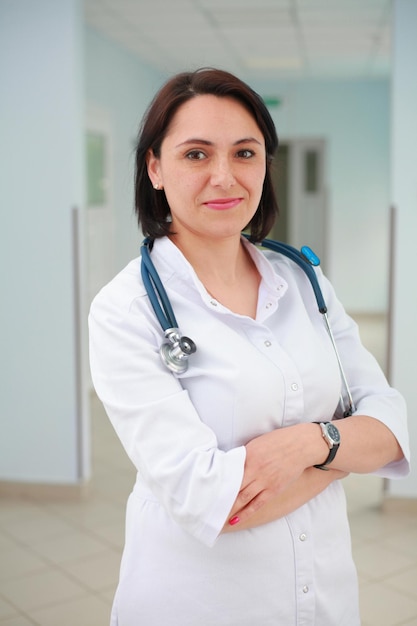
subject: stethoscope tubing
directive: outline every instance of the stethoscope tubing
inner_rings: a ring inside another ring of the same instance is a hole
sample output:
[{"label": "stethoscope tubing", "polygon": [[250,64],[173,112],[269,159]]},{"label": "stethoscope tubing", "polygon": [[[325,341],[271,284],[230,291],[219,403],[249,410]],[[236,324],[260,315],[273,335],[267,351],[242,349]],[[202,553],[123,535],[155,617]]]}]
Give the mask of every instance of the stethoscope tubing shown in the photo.
[{"label": "stethoscope tubing", "polygon": [[343,413],[343,417],[351,416],[356,409],[354,403],[353,399],[341,359],[328,317],[327,312],[324,312],[323,316],[330,339],[338,362],[339,369],[343,384],[348,400],[347,406],[342,393],[340,396],[340,401]]},{"label": "stethoscope tubing", "polygon": [[[285,255],[302,268],[308,277],[314,292],[319,312],[323,314],[327,312],[327,307],[312,264],[319,265],[320,261],[317,256],[313,253],[311,249],[306,246],[303,247],[304,254],[294,247],[288,244],[268,239],[265,239],[260,242],[260,246]],[[243,235],[249,240],[250,240],[250,235]]]},{"label": "stethoscope tubing", "polygon": [[[153,240],[146,237],[141,246],[141,271],[142,279],[154,312],[165,334],[166,341],[161,348],[161,354],[165,364],[170,369],[176,373],[186,371],[188,355],[195,351],[195,344],[187,338],[183,338],[194,345],[193,352],[183,353],[179,347],[182,339],[178,328],[178,324],[168,296],[150,256]],[[292,260],[305,272],[314,292],[318,308],[324,319],[326,328],[334,350],[342,379],[342,383],[347,395],[347,405],[341,393],[340,401],[344,417],[350,416],[356,410],[348,383],[327,314],[327,308],[314,267],[320,264],[320,260],[309,247],[304,246],[301,252],[291,245],[269,239],[265,239],[260,242],[260,246],[282,254]],[[167,351],[167,342],[173,344]],[[244,235],[249,241],[251,236]]]},{"label": "stethoscope tubing", "polygon": [[[322,314],[328,334],[330,338],[337,360],[342,380],[343,386],[346,392],[348,402],[346,403],[342,393],[340,397],[340,401],[344,417],[351,416],[355,409],[352,396],[334,336],[332,331],[327,312],[327,307],[315,272],[312,266],[318,266],[321,260],[315,255],[311,249],[306,246],[302,247],[301,252],[290,245],[268,239],[264,239],[259,246],[281,253],[288,257],[302,268],[308,277],[314,292],[319,312]],[[250,237],[245,235],[248,239]]]},{"label": "stethoscope tubing", "polygon": [[154,242],[150,238],[146,238],[141,247],[141,273],[143,282],[153,308],[159,322],[164,332],[170,329],[178,328],[178,324],[173,310],[167,294],[154,265],[150,257],[150,251]]}]

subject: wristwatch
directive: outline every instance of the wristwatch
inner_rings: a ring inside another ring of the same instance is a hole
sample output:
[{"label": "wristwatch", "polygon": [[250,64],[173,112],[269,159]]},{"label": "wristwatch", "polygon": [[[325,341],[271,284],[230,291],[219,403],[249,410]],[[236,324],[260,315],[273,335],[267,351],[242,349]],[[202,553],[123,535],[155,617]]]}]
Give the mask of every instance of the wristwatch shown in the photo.
[{"label": "wristwatch", "polygon": [[329,447],[329,454],[324,463],[316,465],[313,467],[323,470],[329,470],[326,466],[332,462],[335,457],[340,444],[341,437],[338,428],[331,422],[313,422],[320,425],[322,431],[322,435]]}]

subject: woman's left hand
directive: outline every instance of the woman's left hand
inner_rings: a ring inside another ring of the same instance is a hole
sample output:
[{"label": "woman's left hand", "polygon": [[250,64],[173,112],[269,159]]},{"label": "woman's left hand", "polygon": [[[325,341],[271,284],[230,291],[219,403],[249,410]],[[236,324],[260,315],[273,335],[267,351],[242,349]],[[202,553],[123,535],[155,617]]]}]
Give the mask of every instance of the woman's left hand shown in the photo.
[{"label": "woman's left hand", "polygon": [[244,477],[241,488],[232,510],[231,516],[238,516],[239,521],[248,518],[272,498],[284,491],[290,484],[298,479],[306,468],[325,460],[328,454],[328,446],[322,438],[318,424],[304,423],[289,427],[278,429],[255,438],[246,445],[246,456]]},{"label": "woman's left hand", "polygon": [[227,533],[240,530],[250,529],[273,521],[283,517],[291,513],[318,495],[332,483],[337,480],[345,478],[349,474],[340,470],[330,469],[327,471],[318,471],[314,468],[307,468],[298,479],[294,481],[283,491],[278,495],[270,499],[260,508],[254,513],[247,509],[236,512],[234,516],[235,523],[230,524],[229,519],[224,526],[222,532]]}]

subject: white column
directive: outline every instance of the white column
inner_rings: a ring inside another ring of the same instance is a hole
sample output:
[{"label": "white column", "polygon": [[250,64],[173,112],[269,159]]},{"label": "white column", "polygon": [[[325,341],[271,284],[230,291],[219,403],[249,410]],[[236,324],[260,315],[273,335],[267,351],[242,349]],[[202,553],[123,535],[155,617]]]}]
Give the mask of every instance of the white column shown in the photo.
[{"label": "white column", "polygon": [[0,318],[1,329],[0,480],[2,484],[80,485],[89,474],[89,444],[85,436],[84,398],[80,386],[77,295],[74,284],[75,276],[73,246],[73,209],[84,207],[83,66],[83,21],[81,0],[0,0],[0,137],[0,190],[1,224],[0,266],[2,272]]},{"label": "white column", "polygon": [[[394,269],[393,309],[391,348],[392,360],[390,367],[392,384],[404,394],[408,405],[411,445],[415,468],[417,460],[417,274],[416,266],[417,220],[417,80],[416,64],[417,60],[417,0],[395,0],[393,4],[393,43],[391,143],[392,201],[397,210],[397,216]],[[417,498],[417,470],[414,469],[410,477],[400,481],[390,481],[388,485],[388,495],[394,497]]]}]

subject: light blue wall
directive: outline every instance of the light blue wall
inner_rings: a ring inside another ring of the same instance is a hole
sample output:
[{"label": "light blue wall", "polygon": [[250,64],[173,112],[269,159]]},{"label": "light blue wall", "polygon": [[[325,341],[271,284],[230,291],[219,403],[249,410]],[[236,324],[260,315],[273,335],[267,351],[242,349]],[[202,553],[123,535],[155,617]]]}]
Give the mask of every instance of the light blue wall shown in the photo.
[{"label": "light blue wall", "polygon": [[113,132],[116,271],[138,252],[139,234],[133,214],[133,173],[132,150],[140,119],[161,78],[134,57],[84,26],[81,0],[0,0],[0,70],[2,94],[0,100],[0,203],[2,219],[0,257],[2,272],[1,347],[0,481],[76,485],[89,477],[90,451],[85,389],[77,392],[76,301],[74,290],[72,219],[73,206],[85,210],[85,109],[89,103],[105,109],[111,121]]},{"label": "light blue wall", "polygon": [[152,97],[161,84],[163,77],[151,69],[136,57],[90,28],[85,29],[85,82],[86,104],[99,108],[108,114],[111,126],[113,149],[113,159],[114,187],[113,192],[115,271],[121,269],[129,260],[138,255],[140,236],[133,210],[133,181],[134,147],[141,119]]},{"label": "light blue wall", "polygon": [[327,184],[329,196],[328,274],[346,308],[352,312],[385,311],[387,304],[387,263],[389,196],[389,168],[390,86],[388,80],[356,81],[293,81],[270,83],[251,83],[261,95],[276,95],[284,100],[282,106],[271,110],[280,138],[287,139],[302,137],[319,137],[327,140]]},{"label": "light blue wall", "polygon": [[394,275],[391,351],[392,357],[390,366],[392,382],[404,395],[408,406],[411,449],[413,471],[407,479],[400,481],[390,481],[389,494],[398,497],[417,498],[417,473],[416,469],[417,443],[417,402],[415,357],[417,353],[417,326],[416,321],[417,299],[417,286],[414,259],[417,230],[417,187],[416,164],[417,129],[416,119],[417,97],[417,75],[415,69],[415,63],[417,59],[417,40],[416,36],[417,14],[417,3],[413,0],[395,0],[394,5],[393,51],[392,122],[391,130],[392,136],[392,199],[397,211]]},{"label": "light blue wall", "polygon": [[71,219],[73,206],[81,207],[84,201],[82,125],[83,111],[82,82],[82,21],[81,6],[79,0],[3,0],[0,4],[0,66],[1,86],[0,109],[0,188],[1,226],[0,266],[2,270],[0,320],[2,332],[1,348],[0,479],[22,482],[75,483],[80,480],[79,424],[81,408],[77,403],[76,382],[75,316]]}]

